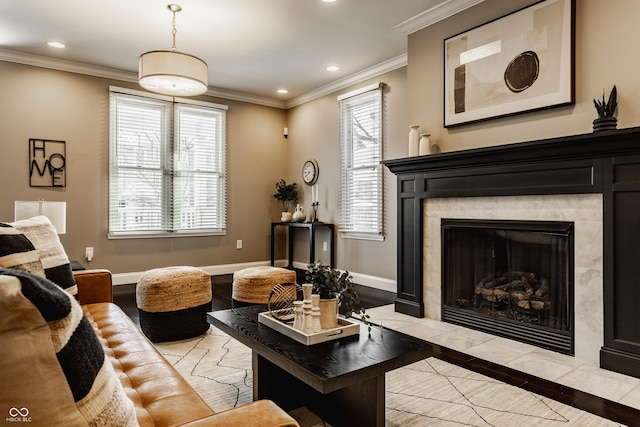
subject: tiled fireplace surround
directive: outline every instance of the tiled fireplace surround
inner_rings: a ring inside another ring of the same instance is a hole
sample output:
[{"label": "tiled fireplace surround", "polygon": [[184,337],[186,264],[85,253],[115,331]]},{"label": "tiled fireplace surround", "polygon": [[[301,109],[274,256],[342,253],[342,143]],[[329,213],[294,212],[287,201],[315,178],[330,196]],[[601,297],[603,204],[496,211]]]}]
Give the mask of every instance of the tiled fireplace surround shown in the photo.
[{"label": "tiled fireplace surround", "polygon": [[441,264],[441,219],[472,219],[558,221],[573,222],[575,233],[575,287],[574,301],[575,357],[599,365],[599,351],[603,344],[603,298],[602,265],[603,245],[602,194],[581,194],[574,195],[516,196],[450,198],[424,199],[423,207],[423,286],[425,317],[434,320],[441,320],[442,289]]}]

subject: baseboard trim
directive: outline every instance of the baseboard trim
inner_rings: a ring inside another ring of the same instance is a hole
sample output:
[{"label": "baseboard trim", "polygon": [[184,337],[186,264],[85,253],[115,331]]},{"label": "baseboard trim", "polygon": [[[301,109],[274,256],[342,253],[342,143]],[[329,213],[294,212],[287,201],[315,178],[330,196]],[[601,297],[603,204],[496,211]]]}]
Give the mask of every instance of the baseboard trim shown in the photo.
[{"label": "baseboard trim", "polygon": [[[352,276],[355,284],[366,286],[388,292],[397,293],[397,281],[380,277],[363,274],[351,271],[349,272]],[[308,265],[304,263],[300,262],[294,262],[293,265],[294,268],[302,270],[306,270]]]},{"label": "baseboard trim", "polygon": [[[266,266],[270,265],[270,261],[263,261],[259,262],[254,262],[203,266],[198,267],[213,276],[231,274],[236,271],[246,268],[260,266]],[[144,272],[117,273],[112,275],[112,279],[113,285],[121,285],[134,284],[138,282],[140,277]]]},{"label": "baseboard trim", "polygon": [[[395,280],[388,279],[354,272],[350,272],[353,277],[353,280],[356,284],[369,287],[388,292],[397,293],[397,285]],[[253,262],[203,266],[198,267],[213,276],[231,274],[236,271],[246,268],[260,266],[270,266],[270,261]],[[112,275],[113,285],[123,285],[134,284],[138,282],[140,277],[144,272],[117,273]],[[294,268],[302,270],[306,270],[307,264],[299,262],[294,262]],[[288,264],[286,260],[276,260],[275,265],[280,267],[284,267]]]}]

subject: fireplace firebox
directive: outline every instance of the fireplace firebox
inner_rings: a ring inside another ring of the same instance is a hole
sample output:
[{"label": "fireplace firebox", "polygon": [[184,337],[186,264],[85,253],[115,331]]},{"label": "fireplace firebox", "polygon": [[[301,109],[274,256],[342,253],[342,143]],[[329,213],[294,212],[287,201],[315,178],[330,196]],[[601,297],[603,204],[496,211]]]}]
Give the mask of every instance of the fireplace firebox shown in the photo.
[{"label": "fireplace firebox", "polygon": [[527,343],[566,354],[574,355],[573,310],[573,253],[573,222],[537,221],[441,219],[443,265],[442,314],[443,321],[460,325]]}]

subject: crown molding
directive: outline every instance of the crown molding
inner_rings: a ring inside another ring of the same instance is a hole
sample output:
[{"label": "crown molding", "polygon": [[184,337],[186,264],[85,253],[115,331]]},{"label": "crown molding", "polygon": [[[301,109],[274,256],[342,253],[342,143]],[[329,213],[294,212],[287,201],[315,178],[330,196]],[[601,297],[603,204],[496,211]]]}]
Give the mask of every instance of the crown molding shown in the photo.
[{"label": "crown molding", "polygon": [[405,53],[396,57],[341,79],[320,87],[305,94],[291,99],[286,102],[286,108],[289,109],[321,97],[330,94],[366,80],[403,67],[407,65],[407,54]]},{"label": "crown molding", "polygon": [[459,13],[484,1],[485,0],[447,0],[395,26],[394,28],[407,35],[413,33],[436,23]]},{"label": "crown molding", "polygon": [[[137,73],[110,68],[91,65],[70,61],[18,52],[4,49],[0,49],[0,61],[10,62],[39,67],[103,78],[134,83],[138,83],[138,77]],[[279,108],[285,108],[285,102],[280,100],[256,96],[233,91],[209,87],[206,93],[209,96]]]},{"label": "crown molding", "polygon": [[[343,89],[366,80],[397,69],[407,65],[407,54],[406,53],[341,79],[320,87],[305,94],[286,101],[253,95],[211,87],[207,90],[206,95],[226,99],[284,109],[289,109],[302,104]],[[18,52],[4,49],[0,49],[0,61],[4,61],[74,73],[134,83],[139,82],[137,73],[52,58]]]},{"label": "crown molding", "polygon": [[115,69],[84,64],[65,60],[35,55],[4,49],[0,49],[0,60],[7,62],[11,62],[38,67],[86,75],[131,82],[137,82],[137,74]]}]

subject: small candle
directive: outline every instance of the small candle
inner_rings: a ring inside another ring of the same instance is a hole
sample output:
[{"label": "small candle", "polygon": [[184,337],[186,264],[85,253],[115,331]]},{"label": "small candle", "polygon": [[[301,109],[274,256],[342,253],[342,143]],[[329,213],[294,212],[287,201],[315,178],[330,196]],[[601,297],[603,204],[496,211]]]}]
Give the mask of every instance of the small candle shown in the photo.
[{"label": "small candle", "polygon": [[312,201],[313,203],[317,203],[318,201],[318,189],[317,184],[314,184],[312,187]]}]

